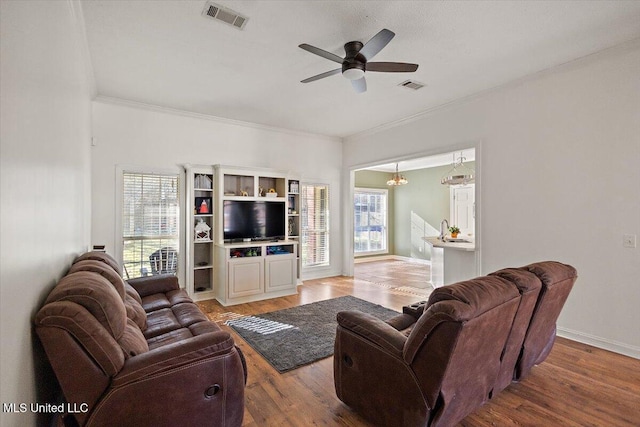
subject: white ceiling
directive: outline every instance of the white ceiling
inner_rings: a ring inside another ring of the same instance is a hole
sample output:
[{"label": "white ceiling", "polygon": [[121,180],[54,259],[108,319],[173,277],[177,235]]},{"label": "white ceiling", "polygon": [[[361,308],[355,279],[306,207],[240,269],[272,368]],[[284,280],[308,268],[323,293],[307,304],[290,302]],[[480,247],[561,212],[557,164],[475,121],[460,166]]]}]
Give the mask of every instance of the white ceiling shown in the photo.
[{"label": "white ceiling", "polygon": [[[636,38],[640,37],[640,1],[261,1],[216,1],[250,18],[243,30],[200,16],[206,1],[103,1],[83,0],[82,5],[89,49],[99,97],[120,99],[269,126],[340,137],[348,136],[408,117],[447,103]],[[300,43],[307,43],[344,57],[343,43],[354,40],[365,42],[384,27],[394,31],[397,36],[375,57],[375,61],[417,62],[419,69],[414,73],[366,73],[368,92],[355,94],[348,80],[339,75],[305,84],[299,80],[336,68],[340,65],[297,48]],[[416,92],[396,85],[410,78],[428,85]]]}]

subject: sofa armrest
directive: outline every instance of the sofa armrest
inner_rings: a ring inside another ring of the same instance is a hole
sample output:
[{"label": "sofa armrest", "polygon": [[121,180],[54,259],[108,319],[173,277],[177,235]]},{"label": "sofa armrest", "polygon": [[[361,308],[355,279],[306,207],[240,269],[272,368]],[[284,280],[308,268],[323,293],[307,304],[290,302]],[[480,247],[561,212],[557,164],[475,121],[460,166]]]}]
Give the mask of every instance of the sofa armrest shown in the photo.
[{"label": "sofa armrest", "polygon": [[190,425],[214,425],[234,427],[241,427],[244,410],[244,377],[242,361],[228,332],[219,331],[206,333],[164,346],[128,359],[123,368],[112,380],[109,388],[89,415],[88,425],[127,425],[145,427]]},{"label": "sofa armrest", "polygon": [[141,298],[149,295],[160,293],[166,293],[180,288],[177,276],[170,274],[164,274],[160,275],[154,275],[126,280],[139,294]]},{"label": "sofa armrest", "polygon": [[406,339],[406,336],[387,323],[369,314],[358,311],[344,311],[338,313],[337,317],[338,325],[366,339],[376,345],[401,358]]},{"label": "sofa armrest", "polygon": [[194,363],[204,359],[213,358],[223,354],[229,353],[234,350],[234,341],[228,332],[220,331],[202,334],[179,342],[163,346],[131,358],[127,360],[122,370],[113,378],[112,387],[117,388],[149,376],[161,374],[168,371],[178,369],[186,365]]}]

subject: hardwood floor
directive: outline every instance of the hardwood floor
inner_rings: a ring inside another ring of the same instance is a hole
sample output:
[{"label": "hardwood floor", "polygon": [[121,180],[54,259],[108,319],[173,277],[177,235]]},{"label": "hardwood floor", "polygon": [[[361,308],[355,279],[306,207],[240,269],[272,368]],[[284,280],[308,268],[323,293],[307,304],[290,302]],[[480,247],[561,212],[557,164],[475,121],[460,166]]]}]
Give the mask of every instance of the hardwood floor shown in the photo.
[{"label": "hardwood floor", "polygon": [[[355,278],[339,277],[306,281],[299,287],[297,295],[246,304],[224,307],[215,301],[199,302],[202,309],[225,329],[230,331],[246,356],[249,374],[245,394],[245,413],[243,426],[368,426],[372,425],[336,399],[333,383],[333,358],[328,358],[281,375],[223,322],[238,315],[258,314],[346,295],[352,295],[400,311],[403,305],[423,299],[428,290],[420,287],[420,274],[425,274],[424,266],[396,261],[357,264]],[[534,368],[529,376],[521,382],[512,384],[486,404],[464,419],[459,425],[466,427],[497,426],[640,426],[640,361],[559,337],[551,353],[545,362]]]}]

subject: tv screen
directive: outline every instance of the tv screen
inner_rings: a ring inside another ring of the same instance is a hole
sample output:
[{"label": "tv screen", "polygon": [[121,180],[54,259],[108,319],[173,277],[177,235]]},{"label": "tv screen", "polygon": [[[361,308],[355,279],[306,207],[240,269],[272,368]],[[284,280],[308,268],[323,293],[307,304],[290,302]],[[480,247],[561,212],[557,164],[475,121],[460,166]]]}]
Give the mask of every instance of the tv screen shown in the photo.
[{"label": "tv screen", "polygon": [[223,235],[224,240],[257,239],[270,239],[283,238],[285,235],[285,202],[247,201],[226,200],[223,205]]}]

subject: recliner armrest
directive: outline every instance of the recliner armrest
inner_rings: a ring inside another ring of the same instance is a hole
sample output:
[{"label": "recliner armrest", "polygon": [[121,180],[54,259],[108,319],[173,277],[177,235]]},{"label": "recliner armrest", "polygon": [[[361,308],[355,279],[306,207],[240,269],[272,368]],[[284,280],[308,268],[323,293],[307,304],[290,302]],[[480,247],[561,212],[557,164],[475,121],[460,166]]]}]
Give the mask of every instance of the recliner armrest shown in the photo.
[{"label": "recliner armrest", "polygon": [[139,294],[141,298],[149,295],[160,293],[166,293],[180,288],[177,276],[170,274],[164,274],[160,275],[156,275],[142,277],[126,280]]},{"label": "recliner armrest", "polygon": [[212,358],[234,351],[234,340],[227,331],[219,331],[202,334],[179,342],[166,345],[128,359],[123,368],[113,379],[112,386],[116,388],[136,381],[143,378],[180,368],[184,366],[205,359]]},{"label": "recliner armrest", "polygon": [[362,337],[397,356],[401,357],[406,340],[406,336],[385,322],[369,314],[358,311],[344,311],[338,313],[337,317],[338,325]]}]

